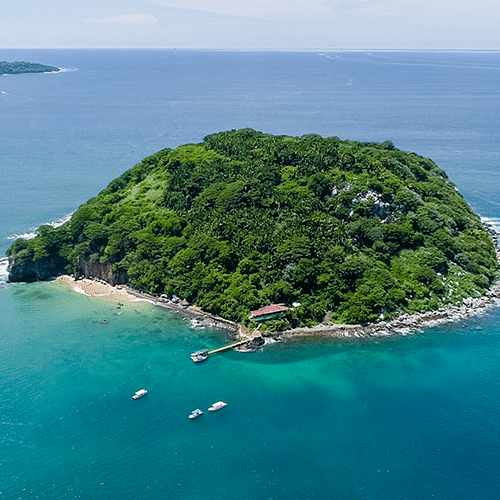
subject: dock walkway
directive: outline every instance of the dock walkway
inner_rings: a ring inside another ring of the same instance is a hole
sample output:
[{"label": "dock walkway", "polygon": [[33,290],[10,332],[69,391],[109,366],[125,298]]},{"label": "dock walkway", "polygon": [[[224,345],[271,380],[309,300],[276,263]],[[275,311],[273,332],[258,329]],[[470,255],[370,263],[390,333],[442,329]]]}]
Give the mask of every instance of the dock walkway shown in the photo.
[{"label": "dock walkway", "polygon": [[[200,351],[207,357],[213,354],[220,353],[251,342],[256,342],[256,340],[262,336],[258,330],[250,334],[245,334],[240,331],[240,335],[244,336],[244,338],[236,342],[231,343],[215,349],[209,350],[204,350]],[[192,360],[196,362],[200,361],[193,358],[193,355]]]},{"label": "dock walkway", "polygon": [[230,344],[221,347],[213,350],[208,351],[207,354],[210,355],[228,350],[239,346],[247,343],[253,339],[250,338],[246,338],[246,339]]}]

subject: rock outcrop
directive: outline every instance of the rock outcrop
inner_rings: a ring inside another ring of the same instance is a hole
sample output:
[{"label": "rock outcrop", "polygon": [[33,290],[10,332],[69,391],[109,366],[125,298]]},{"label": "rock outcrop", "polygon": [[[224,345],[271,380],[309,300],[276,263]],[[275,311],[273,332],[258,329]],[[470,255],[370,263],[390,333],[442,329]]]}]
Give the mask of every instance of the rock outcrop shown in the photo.
[{"label": "rock outcrop", "polygon": [[64,272],[64,263],[61,259],[53,258],[51,256],[36,260],[36,261],[29,259],[15,258],[11,255],[9,258],[9,264],[8,268],[9,276],[8,280],[12,282],[26,282],[43,281],[61,274]]},{"label": "rock outcrop", "polygon": [[[63,259],[50,256],[37,260],[17,258],[11,255],[9,258],[9,264],[8,268],[9,276],[8,281],[13,282],[25,282],[44,281],[67,272],[65,266],[67,263]],[[79,276],[90,278],[99,278],[114,286],[127,283],[127,274],[123,272],[114,272],[112,263],[102,264],[98,262],[92,262],[86,259],[80,258],[78,269]]]},{"label": "rock outcrop", "polygon": [[123,272],[117,272],[113,271],[113,264],[109,263],[92,262],[86,259],[80,258],[78,269],[79,275],[88,278],[99,278],[114,286],[121,284],[126,284],[128,279],[127,274]]}]

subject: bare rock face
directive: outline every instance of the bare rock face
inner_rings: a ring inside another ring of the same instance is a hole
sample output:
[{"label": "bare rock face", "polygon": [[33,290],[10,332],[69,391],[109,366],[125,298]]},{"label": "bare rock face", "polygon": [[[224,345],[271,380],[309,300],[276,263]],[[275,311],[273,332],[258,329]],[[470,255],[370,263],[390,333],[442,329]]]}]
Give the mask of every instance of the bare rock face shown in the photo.
[{"label": "bare rock face", "polygon": [[9,258],[9,276],[8,280],[12,282],[27,282],[42,281],[61,274],[64,272],[63,264],[60,259],[55,259],[49,256],[35,261],[28,259],[16,259],[11,256]]},{"label": "bare rock face", "polygon": [[[43,281],[65,273],[65,262],[59,257],[53,257],[49,256],[35,261],[31,259],[16,258],[9,256],[9,282],[26,282]],[[104,280],[112,285],[122,284],[127,282],[127,273],[113,272],[113,265],[109,263],[107,264],[81,259],[79,265],[79,274],[88,278],[95,277]]]},{"label": "bare rock face", "polygon": [[81,258],[79,264],[79,272],[81,276],[85,276],[87,278],[94,278],[96,277],[105,281],[113,286],[127,283],[127,274],[122,272],[117,272],[113,271],[113,264],[109,263],[103,264],[99,262],[93,262]]},{"label": "bare rock face", "polygon": [[[370,216],[374,218],[379,218],[383,224],[384,223],[392,222],[396,219],[393,214],[393,207],[388,203],[383,201],[381,195],[369,189],[364,195],[357,198],[352,201],[354,206],[362,202],[367,202],[371,203],[371,212]],[[350,215],[351,217],[354,213],[354,210],[351,210]]]}]

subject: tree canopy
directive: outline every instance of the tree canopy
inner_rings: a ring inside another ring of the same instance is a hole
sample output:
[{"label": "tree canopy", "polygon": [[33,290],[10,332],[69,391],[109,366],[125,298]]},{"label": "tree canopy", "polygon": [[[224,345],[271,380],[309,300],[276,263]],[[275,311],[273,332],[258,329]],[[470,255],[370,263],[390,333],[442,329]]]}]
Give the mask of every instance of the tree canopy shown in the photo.
[{"label": "tree canopy", "polygon": [[0,75],[7,74],[37,73],[57,72],[61,70],[56,67],[44,65],[37,63],[33,63],[22,61],[10,62],[4,61],[0,61]]},{"label": "tree canopy", "polygon": [[211,312],[233,320],[247,322],[249,311],[271,303],[302,304],[287,313],[287,318],[267,327],[282,328],[321,322],[327,313],[331,321],[361,324],[402,312],[428,311],[476,295],[483,294],[496,276],[497,262],[493,242],[475,214],[447,176],[432,160],[396,149],[392,143],[364,143],[307,135],[301,137],[275,136],[247,129],[208,135],[201,144],[189,144],[155,153],[110,183],[107,188],[79,208],[68,223],[56,229],[41,227],[35,240],[15,242],[8,252],[16,262],[55,256],[71,271],[77,272],[81,259],[113,265],[136,288],[153,293],[174,294]]}]

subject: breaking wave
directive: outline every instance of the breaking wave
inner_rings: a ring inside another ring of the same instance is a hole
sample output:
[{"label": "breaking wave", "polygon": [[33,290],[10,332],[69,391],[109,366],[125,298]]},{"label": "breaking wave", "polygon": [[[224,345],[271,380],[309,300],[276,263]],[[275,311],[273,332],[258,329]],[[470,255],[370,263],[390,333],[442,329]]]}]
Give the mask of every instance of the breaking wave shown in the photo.
[{"label": "breaking wave", "polygon": [[499,235],[500,235],[500,217],[481,217],[481,221],[487,226],[488,226],[492,229]]},{"label": "breaking wave", "polygon": [[4,257],[0,258],[0,284],[2,283],[6,283],[8,278],[8,272],[7,270],[9,261],[7,257]]},{"label": "breaking wave", "polygon": [[[18,233],[8,236],[7,239],[11,240],[15,240],[20,238],[29,240],[34,238],[37,235],[36,228],[29,228],[27,232],[22,233]],[[61,226],[70,220],[74,212],[71,212],[63,217],[48,223],[42,224],[43,225],[47,225],[51,226],[55,228]]]}]

